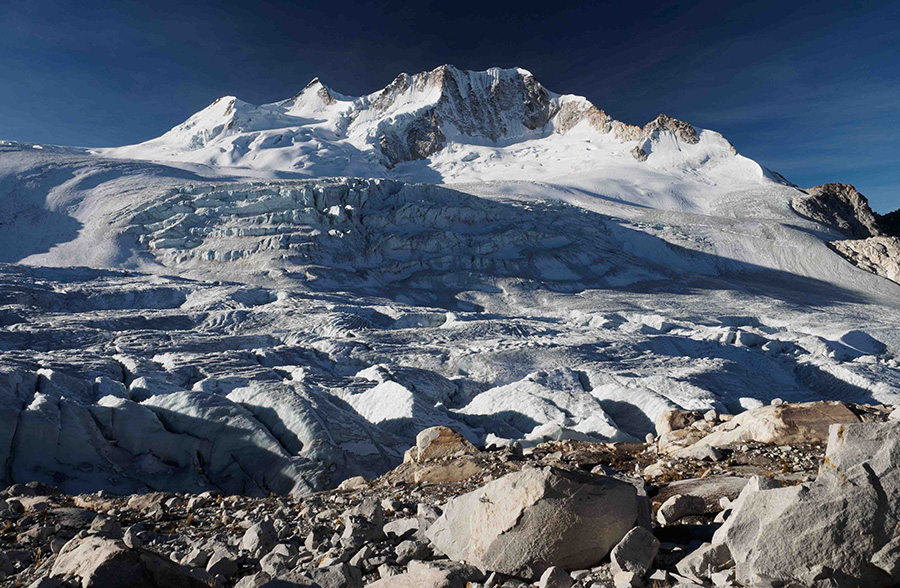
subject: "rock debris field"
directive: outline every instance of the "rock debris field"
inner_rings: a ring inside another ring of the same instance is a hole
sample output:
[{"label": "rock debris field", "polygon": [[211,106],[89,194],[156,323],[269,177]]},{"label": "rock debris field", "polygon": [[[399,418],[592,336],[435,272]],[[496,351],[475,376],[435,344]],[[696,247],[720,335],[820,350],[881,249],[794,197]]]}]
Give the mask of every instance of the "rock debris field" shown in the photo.
[{"label": "rock debris field", "polygon": [[422,430],[400,466],[375,479],[347,478],[336,489],[298,497],[272,496],[262,498],[207,492],[198,494],[161,492],[116,496],[103,492],[71,495],[41,483],[16,484],[3,491],[0,569],[4,586],[66,587],[318,586],[322,588],[355,587],[582,587],[893,586],[900,578],[900,514],[896,508],[900,485],[900,412],[889,407],[826,402],[778,403],[733,415],[672,410],[661,414],[647,443],[621,442],[548,441],[524,449],[520,443],[478,448],[447,426]]}]

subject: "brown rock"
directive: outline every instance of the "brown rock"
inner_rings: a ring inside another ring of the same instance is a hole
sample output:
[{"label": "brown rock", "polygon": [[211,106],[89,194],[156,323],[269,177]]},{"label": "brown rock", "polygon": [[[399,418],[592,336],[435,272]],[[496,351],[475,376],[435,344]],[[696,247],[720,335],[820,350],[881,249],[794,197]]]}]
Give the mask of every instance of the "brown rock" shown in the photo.
[{"label": "brown rock", "polygon": [[[430,460],[445,457],[477,454],[478,450],[460,434],[447,427],[441,426],[426,428],[418,434],[416,440],[416,447],[407,452],[411,459],[420,463]],[[407,461],[406,455],[404,461]]]}]

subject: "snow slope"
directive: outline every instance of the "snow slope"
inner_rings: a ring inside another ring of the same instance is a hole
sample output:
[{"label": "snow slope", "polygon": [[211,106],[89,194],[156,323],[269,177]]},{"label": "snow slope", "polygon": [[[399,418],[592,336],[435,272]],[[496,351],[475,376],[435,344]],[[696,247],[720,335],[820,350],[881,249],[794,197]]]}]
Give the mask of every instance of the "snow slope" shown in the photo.
[{"label": "snow slope", "polygon": [[339,95],[315,80],[293,99],[259,107],[224,98],[156,140],[101,152],[14,143],[0,143],[0,454],[3,482],[39,479],[69,490],[212,489],[230,493],[306,492],[334,485],[350,475],[374,475],[397,463],[422,427],[449,424],[476,442],[501,438],[538,442],[546,438],[643,439],[659,412],[675,407],[735,412],[779,398],[792,401],[820,398],[892,403],[900,401],[899,285],[852,266],[827,246],[836,233],[792,211],[798,189],[739,154],[721,136],[663,116],[640,129],[613,120],[582,98],[550,94],[525,70],[464,72],[448,67],[397,79],[382,91],[358,99]]}]

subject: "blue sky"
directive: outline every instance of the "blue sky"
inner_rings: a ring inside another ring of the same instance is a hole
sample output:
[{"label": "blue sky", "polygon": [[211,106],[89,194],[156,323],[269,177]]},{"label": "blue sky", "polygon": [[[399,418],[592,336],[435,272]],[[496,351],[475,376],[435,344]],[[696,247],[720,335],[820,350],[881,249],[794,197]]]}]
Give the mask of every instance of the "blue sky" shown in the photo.
[{"label": "blue sky", "polygon": [[0,139],[85,146],[111,146],[138,142],[161,134],[222,95],[235,95],[254,104],[290,97],[316,75],[339,93],[358,95],[384,87],[397,73],[427,70],[447,62],[466,69],[519,66],[530,70],[552,92],[582,94],[618,119],[641,125],[663,112],[724,134],[741,152],[804,187],[831,181],[855,184],[881,213],[900,206],[900,2],[709,2],[689,3],[587,2],[583,3],[423,2],[171,2],[0,0]]}]

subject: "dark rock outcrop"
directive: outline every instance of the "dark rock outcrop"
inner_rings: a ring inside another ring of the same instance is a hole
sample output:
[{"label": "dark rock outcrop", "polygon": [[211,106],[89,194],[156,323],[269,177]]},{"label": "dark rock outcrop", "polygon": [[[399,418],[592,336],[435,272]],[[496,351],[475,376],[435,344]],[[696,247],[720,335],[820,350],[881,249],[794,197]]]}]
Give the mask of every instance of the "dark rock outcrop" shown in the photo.
[{"label": "dark rock outcrop", "polygon": [[809,189],[806,196],[797,198],[792,203],[794,210],[803,216],[834,230],[851,239],[864,239],[881,235],[878,218],[869,206],[867,199],[851,185],[833,183],[817,186]]}]

